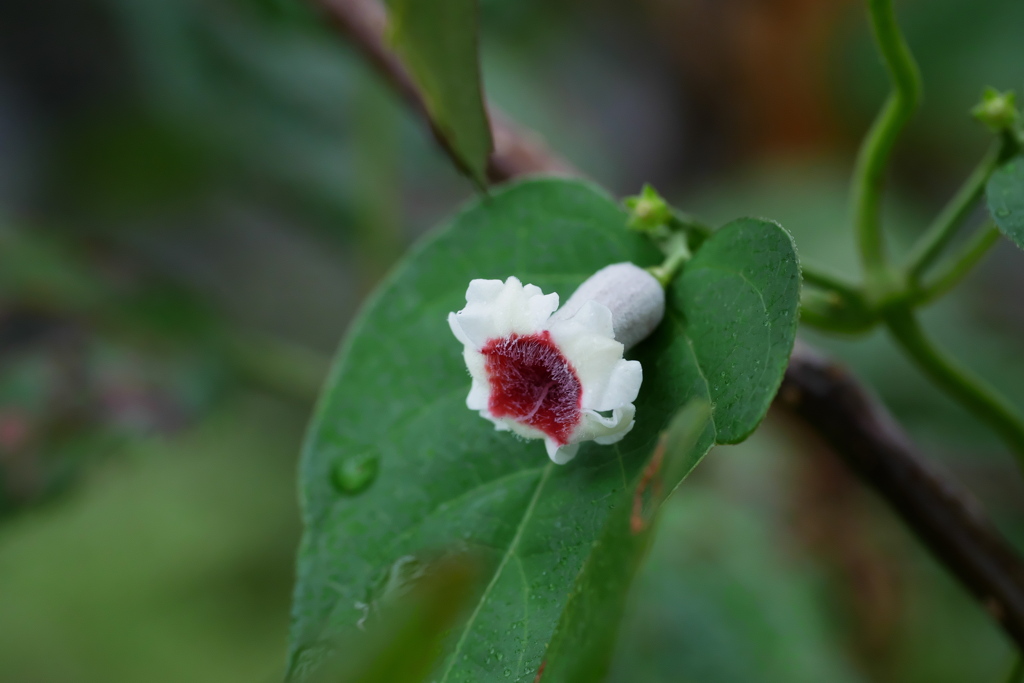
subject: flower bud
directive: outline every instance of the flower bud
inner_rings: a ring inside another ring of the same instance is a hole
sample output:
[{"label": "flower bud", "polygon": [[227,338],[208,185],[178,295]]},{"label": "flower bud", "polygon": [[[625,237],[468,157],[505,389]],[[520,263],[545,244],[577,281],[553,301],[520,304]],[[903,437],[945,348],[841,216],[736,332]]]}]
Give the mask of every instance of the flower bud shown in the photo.
[{"label": "flower bud", "polygon": [[605,267],[590,277],[573,293],[569,299],[551,318],[558,320],[568,319],[576,315],[587,301],[594,301],[607,307],[611,313],[614,337],[628,350],[647,337],[661,322],[665,309],[665,296],[663,288],[656,278],[647,271],[631,263],[620,263]]},{"label": "flower bud", "polygon": [[993,88],[989,87],[983,93],[981,102],[972,109],[972,113],[976,119],[985,125],[994,132],[1012,131],[1019,120],[1019,114],[1015,102],[1015,95],[1012,91],[1000,92]]},{"label": "flower bud", "polygon": [[653,233],[671,219],[671,210],[663,198],[649,185],[645,184],[640,194],[625,198],[624,203],[630,211],[628,224],[630,228],[642,232]]}]

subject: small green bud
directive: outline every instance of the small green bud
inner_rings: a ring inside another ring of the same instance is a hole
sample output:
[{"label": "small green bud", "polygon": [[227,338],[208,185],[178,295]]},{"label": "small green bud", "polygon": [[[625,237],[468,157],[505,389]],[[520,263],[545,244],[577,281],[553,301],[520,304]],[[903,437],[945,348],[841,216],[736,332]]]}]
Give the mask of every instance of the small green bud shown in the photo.
[{"label": "small green bud", "polygon": [[972,115],[979,121],[995,132],[1009,131],[1013,130],[1019,119],[1019,113],[1015,105],[1015,94],[1011,91],[1002,93],[988,86],[983,93],[981,102],[976,105],[971,111]]},{"label": "small green bud", "polygon": [[641,232],[654,232],[660,227],[668,223],[671,217],[671,209],[665,201],[649,184],[645,184],[639,195],[628,197],[624,200],[624,204],[630,211],[628,227]]}]

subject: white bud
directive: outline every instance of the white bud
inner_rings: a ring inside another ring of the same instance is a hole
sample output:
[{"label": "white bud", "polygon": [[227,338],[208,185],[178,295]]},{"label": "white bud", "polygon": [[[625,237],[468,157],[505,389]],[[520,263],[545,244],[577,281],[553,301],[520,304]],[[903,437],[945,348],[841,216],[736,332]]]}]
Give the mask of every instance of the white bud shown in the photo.
[{"label": "white bud", "polygon": [[615,339],[628,349],[645,339],[660,323],[664,316],[665,304],[664,289],[657,279],[647,271],[631,263],[618,263],[603,268],[587,279],[553,315],[552,320],[566,320],[575,315],[587,301],[595,301],[607,307],[611,312]]}]

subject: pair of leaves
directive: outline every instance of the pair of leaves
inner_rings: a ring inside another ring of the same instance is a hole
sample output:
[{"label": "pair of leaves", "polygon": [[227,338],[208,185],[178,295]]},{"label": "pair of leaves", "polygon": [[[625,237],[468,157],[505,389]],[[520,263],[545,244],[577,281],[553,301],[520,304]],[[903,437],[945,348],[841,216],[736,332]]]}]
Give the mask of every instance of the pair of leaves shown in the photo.
[{"label": "pair of leaves", "polygon": [[[350,332],[326,386],[305,443],[300,474],[306,532],[300,549],[291,638],[293,674],[307,653],[351,629],[385,596],[401,566],[453,550],[474,552],[483,568],[483,588],[465,621],[450,631],[432,681],[533,681],[543,666],[545,681],[595,680],[605,665],[628,580],[640,558],[650,520],[645,501],[653,491],[671,492],[714,443],[740,442],[760,423],[780,382],[795,338],[800,273],[791,237],[777,224],[749,218],[732,222],[710,237],[669,289],[666,319],[631,355],[642,362],[645,378],[637,403],[637,425],[623,441],[610,447],[585,444],[576,459],[564,467],[550,464],[539,442],[524,442],[499,432],[464,406],[469,383],[459,346],[447,329],[446,314],[462,307],[469,279],[517,277],[566,298],[592,273],[611,262],[656,263],[659,255],[643,238],[625,230],[626,216],[613,200],[585,183],[554,179],[522,182],[476,202],[416,248],[374,296]],[[709,418],[694,436],[692,446],[657,457],[659,437],[680,407],[695,400],[712,406]],[[374,480],[339,488],[337,472],[366,472]]]},{"label": "pair of leaves", "polygon": [[986,191],[990,212],[995,222],[1002,232],[1020,248],[1024,249],[1024,156],[1018,156],[1010,160],[995,171],[988,182]]}]

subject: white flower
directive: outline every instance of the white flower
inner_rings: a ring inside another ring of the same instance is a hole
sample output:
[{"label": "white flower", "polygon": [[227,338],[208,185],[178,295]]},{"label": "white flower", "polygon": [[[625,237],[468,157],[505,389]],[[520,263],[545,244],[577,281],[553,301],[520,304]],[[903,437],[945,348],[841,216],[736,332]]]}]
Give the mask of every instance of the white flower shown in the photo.
[{"label": "white flower", "polygon": [[470,282],[464,310],[449,314],[449,323],[456,338],[464,345],[464,357],[473,382],[466,403],[502,431],[510,431],[529,439],[544,438],[549,458],[561,465],[574,458],[582,441],[610,444],[619,441],[634,426],[635,400],[643,378],[640,362],[622,359],[625,348],[615,335],[631,345],[641,340],[659,323],[664,311],[664,290],[650,274],[631,264],[616,264],[598,272],[582,285],[558,313],[558,294],[544,294],[539,288],[510,277],[505,281],[476,279]]}]

